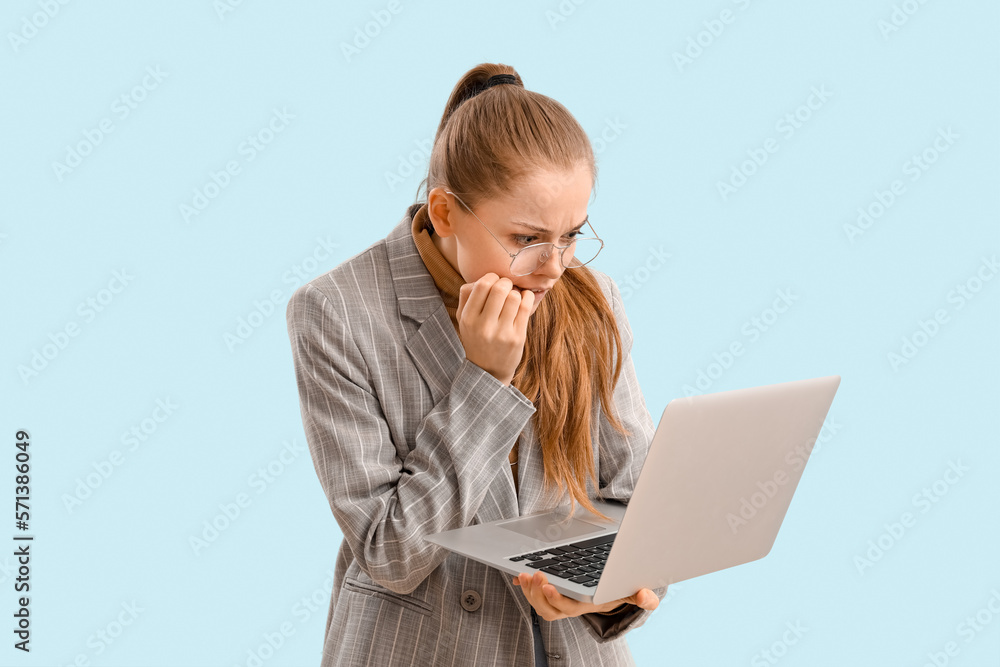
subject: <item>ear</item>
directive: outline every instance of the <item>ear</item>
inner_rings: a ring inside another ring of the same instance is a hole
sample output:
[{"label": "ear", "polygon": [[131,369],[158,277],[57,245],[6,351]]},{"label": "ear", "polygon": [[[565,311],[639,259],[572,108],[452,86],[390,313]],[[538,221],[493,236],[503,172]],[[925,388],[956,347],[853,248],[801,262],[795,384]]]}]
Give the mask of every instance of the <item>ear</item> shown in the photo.
[{"label": "ear", "polygon": [[454,198],[446,193],[444,188],[437,187],[432,189],[428,195],[428,215],[436,235],[443,237],[450,237],[454,232],[453,216],[455,210],[452,205],[461,206]]}]

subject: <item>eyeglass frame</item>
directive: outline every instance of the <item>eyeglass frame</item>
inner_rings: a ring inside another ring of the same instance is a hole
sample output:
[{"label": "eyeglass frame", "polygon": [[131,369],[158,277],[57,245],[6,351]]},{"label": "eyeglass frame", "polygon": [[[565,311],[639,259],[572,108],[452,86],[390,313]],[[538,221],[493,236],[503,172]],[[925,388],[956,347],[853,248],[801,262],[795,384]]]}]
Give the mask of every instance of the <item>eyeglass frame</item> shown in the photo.
[{"label": "eyeglass frame", "polygon": [[[512,266],[518,255],[525,251],[535,247],[549,245],[559,251],[560,265],[566,269],[582,268],[585,264],[568,268],[563,261],[564,251],[575,244],[576,240],[598,240],[601,245],[594,257],[588,260],[587,265],[596,258],[604,247],[604,241],[598,236],[589,221],[589,215],[584,219],[594,236],[574,238],[572,242],[565,246],[559,246],[551,242],[536,243],[523,247],[516,253],[510,253],[496,235],[485,225],[465,202],[452,191],[445,189],[446,193],[453,195],[480,223],[492,236],[511,259],[510,268],[512,273]],[[539,262],[533,270],[520,276],[532,274],[548,260],[548,256],[546,259]]]}]

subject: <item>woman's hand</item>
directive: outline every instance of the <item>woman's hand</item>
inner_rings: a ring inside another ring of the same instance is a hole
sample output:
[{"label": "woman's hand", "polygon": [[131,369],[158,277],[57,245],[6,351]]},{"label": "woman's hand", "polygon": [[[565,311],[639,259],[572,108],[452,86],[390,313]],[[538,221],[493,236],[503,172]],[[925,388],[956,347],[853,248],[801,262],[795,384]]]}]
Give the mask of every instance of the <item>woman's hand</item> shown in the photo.
[{"label": "woman's hand", "polygon": [[577,616],[587,613],[611,611],[623,603],[631,603],[648,610],[655,610],[659,603],[659,598],[653,591],[647,588],[641,589],[634,595],[614,601],[596,605],[579,601],[562,595],[552,585],[548,584],[545,574],[539,571],[531,575],[523,573],[513,579],[514,585],[520,585],[524,594],[539,616],[548,621]]},{"label": "woman's hand", "polygon": [[496,273],[487,273],[474,283],[464,284],[461,288],[456,316],[466,357],[508,386],[512,380],[523,354],[527,324],[533,308],[535,295],[529,290],[516,290],[508,277],[500,278]]}]

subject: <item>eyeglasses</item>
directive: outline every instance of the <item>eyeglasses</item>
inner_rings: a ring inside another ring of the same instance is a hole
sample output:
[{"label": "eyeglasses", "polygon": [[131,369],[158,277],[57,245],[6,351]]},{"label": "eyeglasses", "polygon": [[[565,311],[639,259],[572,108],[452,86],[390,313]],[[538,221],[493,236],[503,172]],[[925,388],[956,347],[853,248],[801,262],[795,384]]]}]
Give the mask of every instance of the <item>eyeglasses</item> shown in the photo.
[{"label": "eyeglasses", "polygon": [[602,249],[604,244],[602,240],[597,236],[589,222],[589,217],[585,220],[594,237],[574,237],[569,244],[561,247],[549,242],[533,244],[525,247],[516,253],[510,253],[500,240],[493,233],[457,195],[449,190],[445,190],[448,194],[452,194],[484,227],[511,258],[510,271],[512,276],[521,276],[528,275],[534,272],[548,260],[553,250],[559,250],[561,265],[567,269],[579,268],[593,261]]}]

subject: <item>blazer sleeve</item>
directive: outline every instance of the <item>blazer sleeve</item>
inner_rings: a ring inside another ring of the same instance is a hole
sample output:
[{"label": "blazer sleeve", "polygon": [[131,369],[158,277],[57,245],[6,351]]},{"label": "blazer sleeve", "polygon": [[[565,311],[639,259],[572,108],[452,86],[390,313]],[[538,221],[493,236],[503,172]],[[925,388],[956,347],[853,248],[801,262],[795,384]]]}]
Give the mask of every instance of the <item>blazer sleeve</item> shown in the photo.
[{"label": "blazer sleeve", "polygon": [[[396,593],[409,594],[450,555],[446,549],[425,541],[423,535],[470,525],[494,477],[503,470],[512,445],[536,409],[514,386],[507,386],[467,359],[463,360],[447,394],[423,417],[405,461],[400,459],[371,380],[371,372],[395,373],[392,368],[369,369],[346,322],[320,290],[308,283],[294,293],[287,306],[286,315],[306,439],[321,485],[353,556],[374,582]],[[406,397],[406,388],[401,386],[399,395]]]},{"label": "blazer sleeve", "polygon": [[[630,499],[655,431],[653,423],[640,388],[631,357],[633,336],[622,302],[620,290],[611,278],[605,277],[609,284],[610,300],[622,340],[623,359],[621,372],[613,394],[614,403],[619,419],[631,435],[627,437],[621,435],[608,421],[602,409],[600,413],[599,479],[600,483],[599,496],[606,500],[617,500],[627,504]],[[641,627],[653,612],[629,603],[624,609],[613,615],[593,613],[582,615],[593,631],[599,643],[614,640],[622,633]],[[651,589],[662,600],[666,594],[667,586]]]}]

